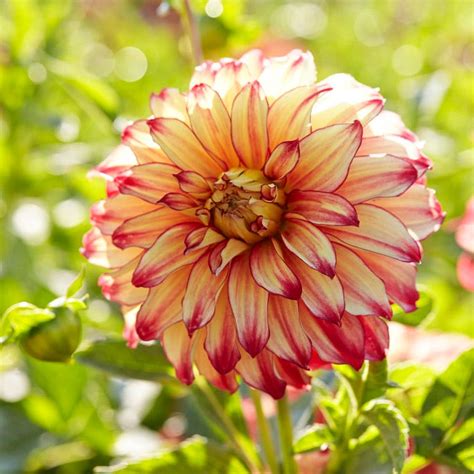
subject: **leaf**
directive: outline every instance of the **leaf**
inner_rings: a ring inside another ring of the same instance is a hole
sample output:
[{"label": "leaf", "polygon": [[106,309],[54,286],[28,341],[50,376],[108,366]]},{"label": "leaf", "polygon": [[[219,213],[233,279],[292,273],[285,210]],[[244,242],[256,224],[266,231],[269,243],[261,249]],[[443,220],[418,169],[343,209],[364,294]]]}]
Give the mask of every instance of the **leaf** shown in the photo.
[{"label": "leaf", "polygon": [[391,463],[393,473],[397,474],[401,472],[405,460],[408,443],[408,436],[409,432],[408,425],[401,413],[392,402],[384,400],[372,400],[366,404],[362,409],[362,413],[365,418],[378,429]]},{"label": "leaf", "polygon": [[137,461],[123,462],[113,466],[107,467],[96,467],[93,472],[100,473],[120,472],[133,474],[150,473],[171,474],[244,474],[249,472],[238,459],[230,450],[209,441],[201,437],[196,436],[182,443],[175,449],[163,452],[151,457],[145,458]]},{"label": "leaf", "polygon": [[171,367],[166,358],[162,350],[160,345],[156,344],[148,346],[140,345],[135,349],[128,348],[124,341],[111,339],[96,342],[84,351],[76,353],[75,358],[80,362],[97,368],[109,372],[114,375],[122,377],[154,381],[165,383],[178,383],[175,378],[171,375]]},{"label": "leaf", "polygon": [[427,323],[430,318],[433,314],[434,304],[433,297],[425,291],[419,291],[420,297],[417,303],[417,309],[414,311],[406,314],[401,308],[395,305],[392,321],[394,321],[409,326],[417,326]]},{"label": "leaf", "polygon": [[369,361],[365,363],[362,375],[363,387],[360,402],[361,404],[384,395],[388,387],[387,378],[387,362],[385,358],[383,361]]},{"label": "leaf", "polygon": [[73,297],[82,287],[84,283],[85,277],[85,266],[83,265],[78,275],[77,276],[69,286],[66,291],[66,297],[69,298]]},{"label": "leaf", "polygon": [[79,299],[71,297],[59,297],[52,301],[48,304],[48,308],[57,308],[64,307],[69,309],[74,312],[82,310],[87,309],[87,305],[85,301],[88,299],[88,294]]},{"label": "leaf", "polygon": [[29,303],[22,302],[12,306],[5,311],[0,322],[0,344],[14,341],[38,325],[47,321],[54,319],[55,315],[51,310],[39,308]]},{"label": "leaf", "polygon": [[325,445],[329,444],[333,439],[332,435],[329,429],[326,425],[322,424],[315,424],[308,429],[298,438],[294,444],[294,453],[303,453],[312,451],[319,450]]}]

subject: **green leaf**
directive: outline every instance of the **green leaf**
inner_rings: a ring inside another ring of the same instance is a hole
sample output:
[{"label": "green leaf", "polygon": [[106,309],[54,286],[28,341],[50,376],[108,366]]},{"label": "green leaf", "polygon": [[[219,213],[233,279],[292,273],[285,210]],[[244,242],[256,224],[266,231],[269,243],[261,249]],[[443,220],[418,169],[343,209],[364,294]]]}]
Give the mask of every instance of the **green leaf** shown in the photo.
[{"label": "green leaf", "polygon": [[365,363],[362,375],[363,385],[362,393],[360,399],[361,404],[384,395],[388,387],[387,378],[387,362],[385,358],[383,361],[369,361]]},{"label": "green leaf", "polygon": [[301,435],[294,443],[294,453],[303,453],[321,449],[325,445],[329,444],[333,439],[331,432],[327,426],[323,424],[315,424],[305,431]]},{"label": "green leaf", "polygon": [[40,324],[53,319],[55,316],[53,312],[47,309],[41,309],[29,303],[22,302],[12,306],[5,311],[0,322],[0,344],[14,341],[32,329]]},{"label": "green leaf", "polygon": [[59,297],[52,301],[48,304],[48,308],[57,308],[64,307],[69,309],[74,312],[87,309],[86,301],[88,297],[88,294],[79,299],[71,297]]},{"label": "green leaf", "polygon": [[433,314],[434,304],[433,297],[425,291],[419,291],[420,297],[417,303],[417,308],[414,312],[406,313],[399,307],[394,305],[393,319],[392,320],[399,323],[410,326],[418,326],[423,323],[427,323],[430,318]]},{"label": "green leaf", "polygon": [[85,266],[83,265],[78,275],[77,276],[69,286],[66,291],[66,297],[69,298],[73,297],[82,287],[84,283],[85,277]]},{"label": "green leaf", "polygon": [[373,425],[378,429],[391,463],[393,473],[397,474],[401,472],[405,460],[408,443],[408,436],[409,432],[408,425],[401,413],[391,402],[384,400],[372,400],[365,405],[362,409],[363,416]]},{"label": "green leaf", "polygon": [[137,461],[123,462],[113,466],[107,467],[96,467],[94,472],[101,473],[120,472],[133,474],[150,473],[171,474],[244,474],[249,472],[231,451],[223,447],[196,436],[182,443],[175,449],[163,452],[152,457],[145,458]]},{"label": "green leaf", "polygon": [[80,362],[109,372],[114,375],[123,377],[130,378],[154,381],[165,383],[177,383],[176,379],[171,375],[171,367],[166,358],[160,346],[156,344],[148,346],[140,345],[135,349],[128,348],[123,340],[104,340],[96,342],[84,351],[76,353],[75,358]]}]

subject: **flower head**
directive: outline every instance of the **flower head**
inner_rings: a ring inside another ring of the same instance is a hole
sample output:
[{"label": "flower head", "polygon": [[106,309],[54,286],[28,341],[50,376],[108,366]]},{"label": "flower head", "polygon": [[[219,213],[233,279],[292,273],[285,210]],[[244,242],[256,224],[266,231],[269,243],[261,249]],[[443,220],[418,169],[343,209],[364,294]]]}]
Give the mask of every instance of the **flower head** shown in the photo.
[{"label": "flower head", "polygon": [[316,84],[312,54],[295,51],[284,57],[267,59],[255,49],[238,60],[226,59],[216,63],[207,62],[196,68],[189,93],[168,89],[151,96],[152,118],[133,123],[123,132],[122,143],[95,171],[107,180],[107,198],[92,207],[93,229],[85,236],[83,253],[94,263],[111,267],[99,282],[106,297],[121,304],[126,317],[129,342],[159,339],[182,382],[193,382],[193,367],[218,387],[233,392],[237,387],[237,374],[250,385],[281,398],[287,384],[298,387],[308,384],[307,370],[315,359],[333,363],[347,363],[359,369],[365,359],[383,359],[389,342],[385,319],[392,317],[391,301],[409,311],[414,310],[418,294],[415,287],[416,264],[421,260],[421,241],[440,226],[443,215],[433,192],[425,187],[424,175],[430,165],[416,137],[393,112],[383,111],[384,101],[378,91],[361,84],[348,75],[338,74]]}]

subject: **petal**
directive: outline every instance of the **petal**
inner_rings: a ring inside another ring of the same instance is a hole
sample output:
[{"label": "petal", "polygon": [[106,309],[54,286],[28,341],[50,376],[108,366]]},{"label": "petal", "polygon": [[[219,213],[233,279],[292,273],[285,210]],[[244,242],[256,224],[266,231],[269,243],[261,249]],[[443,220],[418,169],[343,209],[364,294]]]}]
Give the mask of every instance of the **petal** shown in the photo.
[{"label": "petal", "polygon": [[268,295],[267,291],[257,285],[251,274],[248,254],[244,254],[235,258],[232,262],[228,283],[229,299],[236,323],[238,336],[240,342],[246,351],[253,357],[260,353],[267,342],[269,336],[269,332],[267,320],[267,313]]},{"label": "petal", "polygon": [[264,350],[254,358],[242,351],[242,356],[236,367],[237,370],[240,374],[245,382],[252,387],[267,393],[275,399],[282,398],[285,392],[286,383],[278,377],[275,371],[273,362],[275,358],[269,351]]},{"label": "petal", "polygon": [[456,230],[455,239],[458,246],[470,253],[474,254],[474,197],[468,201],[464,215]]},{"label": "petal", "polygon": [[337,277],[331,278],[311,268],[289,252],[285,254],[285,260],[291,267],[301,282],[302,288],[302,300],[314,316],[327,320],[335,322],[339,322],[341,316],[344,310],[344,297],[342,287]]},{"label": "petal", "polygon": [[193,340],[188,334],[186,327],[181,321],[164,330],[162,343],[165,354],[175,368],[177,378],[183,383],[189,385],[193,382],[194,378],[192,363],[193,354]]},{"label": "petal", "polygon": [[176,166],[170,164],[160,163],[151,163],[133,167],[123,172],[114,179],[119,187],[121,193],[135,196],[146,201],[153,203],[158,203],[167,193],[180,191],[177,179],[174,175],[180,171]]},{"label": "petal", "polygon": [[101,177],[109,181],[113,180],[113,178],[125,170],[138,164],[136,157],[130,148],[124,145],[119,145],[110,153],[104,161],[103,161],[95,168],[88,173],[88,177]]},{"label": "petal", "polygon": [[356,210],[348,200],[341,196],[332,193],[313,191],[304,191],[294,190],[288,196],[287,206],[289,213],[296,214],[302,216],[311,223],[319,225],[344,226],[353,226],[359,223]]},{"label": "petal", "polygon": [[314,225],[302,219],[286,219],[281,234],[282,239],[288,249],[312,268],[330,277],[335,275],[336,256],[331,243],[327,237]]},{"label": "petal", "polygon": [[236,257],[248,249],[250,249],[248,245],[240,240],[230,238],[215,246],[209,254],[209,264],[211,271],[217,275]]},{"label": "petal", "polygon": [[239,159],[232,144],[231,133],[231,122],[229,114],[220,96],[210,87],[204,84],[194,86],[188,96],[188,110],[192,128],[197,137],[206,149],[209,152],[218,159],[224,159],[229,168],[237,167],[239,163]]},{"label": "petal", "polygon": [[254,49],[247,52],[242,56],[240,57],[239,61],[246,65],[252,79],[257,80],[264,68],[265,57],[263,53],[260,49]]},{"label": "petal", "polygon": [[248,69],[246,65],[239,61],[229,60],[228,62],[224,63],[220,69],[216,73],[214,78],[213,87],[222,98],[227,109],[230,110],[233,102],[235,98],[244,85],[251,81],[251,77]]},{"label": "petal", "polygon": [[225,239],[220,233],[208,227],[200,227],[193,230],[186,236],[185,241],[185,254],[189,253],[189,252],[204,248],[210,245],[221,242]]},{"label": "petal", "polygon": [[124,326],[122,334],[123,338],[127,341],[127,346],[134,349],[138,346],[139,342],[139,337],[135,329],[135,325],[136,317],[139,306],[135,306],[130,309],[126,306],[122,306],[122,309],[124,321]]},{"label": "petal", "polygon": [[271,293],[295,300],[301,296],[301,285],[298,279],[279,254],[276,249],[272,240],[267,239],[253,246],[250,256],[250,265],[252,274],[257,284]]},{"label": "petal", "polygon": [[111,238],[102,234],[95,226],[90,231],[85,234],[83,238],[83,246],[81,250],[82,255],[89,260],[90,263],[108,268],[116,268],[122,266],[141,254],[142,250],[137,248],[131,248],[126,250],[122,250],[113,245]]},{"label": "petal", "polygon": [[406,227],[413,231],[419,240],[423,240],[439,229],[444,219],[445,214],[442,210],[440,204],[436,198],[434,191],[419,184],[415,184],[407,191],[402,195],[394,199],[374,199],[371,203],[385,209],[400,219]]},{"label": "petal", "polygon": [[235,366],[241,357],[238,344],[235,322],[229,302],[227,288],[224,287],[218,299],[214,316],[206,327],[207,333],[205,343],[205,348],[212,364],[219,373],[225,374],[234,369]]},{"label": "petal", "polygon": [[365,339],[365,353],[364,358],[367,360],[379,361],[385,359],[387,351],[389,347],[389,333],[387,323],[380,318],[372,316],[368,316],[364,317],[360,317],[359,320],[364,331]]},{"label": "petal", "polygon": [[136,330],[141,339],[146,341],[151,340],[160,339],[164,330],[182,319],[182,300],[185,290],[185,283],[189,276],[191,270],[190,266],[186,266],[169,275],[163,282],[149,290],[148,296],[138,312],[136,323]]},{"label": "petal", "polygon": [[360,121],[349,124],[339,124],[316,130],[301,140],[300,145],[300,159],[294,170],[289,174],[287,183],[288,189],[305,189],[329,192],[335,190],[346,178],[350,164],[360,144],[362,135],[362,128]]},{"label": "petal", "polygon": [[122,144],[129,146],[137,158],[138,164],[143,164],[155,162],[171,163],[169,159],[161,149],[158,144],[154,142],[150,134],[150,131],[146,120],[138,120],[124,129],[122,133]]},{"label": "petal", "polygon": [[98,284],[101,288],[102,292],[106,299],[119,303],[119,304],[132,306],[142,303],[145,299],[147,295],[147,290],[143,288],[138,288],[132,284],[132,276],[139,260],[139,256],[127,264],[120,268],[109,273],[102,274],[99,278]]},{"label": "petal", "polygon": [[416,264],[401,262],[392,258],[355,248],[351,249],[359,256],[375,275],[377,275],[384,283],[388,296],[396,303],[402,307],[405,312],[410,312],[416,310],[416,302],[419,298],[419,294],[416,288]]},{"label": "petal", "polygon": [[265,164],[264,171],[265,175],[270,178],[276,180],[282,179],[285,177],[294,169],[298,162],[300,154],[299,149],[299,140],[294,140],[281,143],[275,148]]},{"label": "petal", "polygon": [[334,244],[337,260],[336,271],[344,290],[345,308],[346,312],[356,315],[371,315],[384,316],[388,318],[392,317],[392,312],[390,304],[388,300],[384,284],[364,263],[355,253],[345,247],[338,244]]},{"label": "petal", "polygon": [[133,285],[140,287],[152,287],[159,284],[170,274],[174,271],[186,265],[193,263],[198,260],[201,255],[202,251],[192,252],[185,255],[185,238],[191,231],[199,227],[199,224],[189,223],[185,223],[173,226],[161,234],[151,248],[144,253],[133,275]]},{"label": "petal", "polygon": [[307,135],[311,132],[311,125],[310,118],[311,110],[320,93],[328,90],[328,88],[322,89],[317,85],[313,84],[308,86],[298,87],[287,92],[281,96],[271,105],[268,115],[268,133],[270,150],[272,150],[280,143],[284,141],[299,139]]},{"label": "petal", "polygon": [[239,93],[236,97],[233,103],[231,116],[232,126],[232,139],[235,149],[243,164],[247,167],[253,169],[261,169],[265,162],[267,156],[268,144],[267,124],[268,104],[261,88],[257,81],[246,85]]},{"label": "petal", "polygon": [[177,119],[157,118],[148,121],[152,137],[160,146],[174,164],[183,170],[195,171],[205,177],[209,177],[218,176],[224,169],[223,163],[217,161],[208,154],[190,128],[183,122]]},{"label": "petal", "polygon": [[211,86],[213,85],[216,72],[221,68],[221,64],[210,61],[206,61],[201,64],[195,67],[193,75],[190,82],[190,89],[199,84],[207,84]]},{"label": "petal", "polygon": [[283,359],[276,357],[274,359],[274,369],[278,377],[287,382],[287,384],[292,386],[298,389],[308,389],[311,383],[311,379],[306,372],[296,365]]},{"label": "petal", "polygon": [[127,220],[114,231],[112,238],[114,245],[121,248],[133,247],[150,248],[160,234],[174,225],[188,222],[193,222],[198,223],[199,221],[196,217],[177,212],[167,207],[162,207],[150,212],[136,216]]},{"label": "petal", "polygon": [[407,128],[398,114],[387,110],[383,110],[364,127],[364,136],[367,137],[373,136],[392,135],[403,137],[413,142],[417,142],[418,140],[415,134],[409,130]]},{"label": "petal", "polygon": [[298,303],[294,301],[278,296],[272,295],[269,297],[268,318],[268,323],[271,330],[267,346],[276,356],[298,365],[303,368],[307,368],[311,355],[311,345],[299,321]]},{"label": "petal", "polygon": [[190,171],[182,171],[175,176],[178,181],[180,189],[185,193],[191,194],[194,198],[203,199],[207,199],[211,192],[211,186],[207,180],[197,173]]},{"label": "petal", "polygon": [[210,270],[208,264],[208,254],[206,253],[194,264],[186,285],[186,290],[183,301],[183,320],[190,333],[206,325],[213,316],[216,306],[216,302],[222,288],[227,278],[227,272],[223,272],[218,276],[214,275]]},{"label": "petal", "polygon": [[365,126],[382,110],[384,103],[384,99],[376,90],[359,83],[352,77],[346,74],[335,74],[327,78],[323,81],[319,83],[319,87],[330,87],[332,90],[321,96],[314,106],[312,113],[312,123],[314,129],[325,127],[335,124],[351,122],[357,120]]},{"label": "petal", "polygon": [[181,192],[176,193],[167,193],[161,198],[159,202],[165,205],[171,209],[178,211],[182,211],[192,209],[198,207],[199,204],[198,201],[187,195]]},{"label": "petal", "polygon": [[361,157],[354,160],[351,165],[348,176],[342,185],[337,189],[337,193],[343,196],[352,203],[355,204],[377,197],[387,197],[398,196],[408,189],[418,178],[418,172],[408,160],[387,155],[387,156],[375,158],[371,157]]},{"label": "petal", "polygon": [[471,253],[463,252],[460,256],[458,260],[456,269],[458,278],[460,283],[462,287],[469,291],[474,292],[474,258]]},{"label": "petal", "polygon": [[175,118],[188,124],[189,119],[186,108],[186,102],[184,94],[180,93],[178,89],[170,88],[165,88],[159,93],[153,93],[150,98],[150,107],[152,114],[156,117]]},{"label": "petal", "polygon": [[364,332],[358,317],[345,313],[341,319],[340,325],[314,318],[304,305],[300,304],[300,318],[303,328],[310,339],[320,358],[324,361],[339,364],[349,364],[358,370],[362,366],[364,359]]},{"label": "petal", "polygon": [[325,232],[352,246],[384,255],[406,262],[419,262],[421,259],[421,253],[419,245],[413,237],[408,233],[406,228],[399,219],[390,213],[377,206],[366,204],[360,204],[355,206],[360,222],[358,227],[338,227],[324,228]]}]

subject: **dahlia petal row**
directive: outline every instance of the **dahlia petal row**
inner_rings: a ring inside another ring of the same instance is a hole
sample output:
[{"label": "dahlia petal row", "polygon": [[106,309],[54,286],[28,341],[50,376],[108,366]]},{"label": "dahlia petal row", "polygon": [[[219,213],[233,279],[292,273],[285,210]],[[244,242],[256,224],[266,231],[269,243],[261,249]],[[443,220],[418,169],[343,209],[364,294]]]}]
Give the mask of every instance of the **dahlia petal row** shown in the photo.
[{"label": "dahlia petal row", "polygon": [[438,229],[444,216],[433,192],[425,187],[425,174],[431,165],[418,140],[395,113],[383,110],[384,100],[379,92],[342,73],[315,84],[316,70],[311,54],[295,50],[281,58],[265,58],[260,50],[252,50],[238,60],[226,59],[197,66],[187,94],[170,88],[151,96],[151,118],[133,123],[124,130],[121,145],[90,174],[106,179],[108,197],[91,208],[92,229],[84,238],[83,253],[93,263],[110,268],[98,280],[105,297],[122,305],[126,323],[125,336],[132,347],[140,341],[159,340],[182,383],[191,384],[196,370],[217,387],[232,392],[238,388],[238,375],[248,384],[279,399],[288,385],[302,388],[309,383],[308,370],[318,361],[361,367],[364,360],[383,360],[389,342],[386,321],[392,317],[391,303],[397,303],[406,311],[415,310],[418,297],[415,285],[416,266],[422,258],[420,241]]}]

